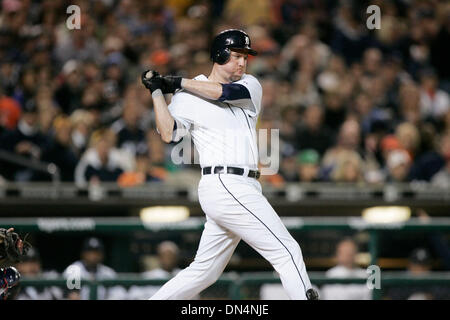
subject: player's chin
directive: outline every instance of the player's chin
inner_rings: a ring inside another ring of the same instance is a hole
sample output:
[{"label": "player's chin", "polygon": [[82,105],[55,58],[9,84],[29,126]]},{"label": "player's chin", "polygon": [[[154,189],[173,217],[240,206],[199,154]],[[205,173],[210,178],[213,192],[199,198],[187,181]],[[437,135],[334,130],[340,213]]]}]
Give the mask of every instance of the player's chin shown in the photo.
[{"label": "player's chin", "polygon": [[241,79],[243,75],[243,72],[241,73],[242,72],[238,72],[231,76],[231,80],[234,82],[235,81],[237,81]]}]

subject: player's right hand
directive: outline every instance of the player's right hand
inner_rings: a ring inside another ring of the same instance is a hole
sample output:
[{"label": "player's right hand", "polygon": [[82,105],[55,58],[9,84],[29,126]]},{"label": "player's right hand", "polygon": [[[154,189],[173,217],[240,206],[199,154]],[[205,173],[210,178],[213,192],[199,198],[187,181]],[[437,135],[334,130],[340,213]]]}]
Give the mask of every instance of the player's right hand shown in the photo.
[{"label": "player's right hand", "polygon": [[157,71],[147,70],[142,73],[141,78],[143,85],[153,93],[155,90],[159,89],[163,90],[164,83],[162,78],[158,72]]}]

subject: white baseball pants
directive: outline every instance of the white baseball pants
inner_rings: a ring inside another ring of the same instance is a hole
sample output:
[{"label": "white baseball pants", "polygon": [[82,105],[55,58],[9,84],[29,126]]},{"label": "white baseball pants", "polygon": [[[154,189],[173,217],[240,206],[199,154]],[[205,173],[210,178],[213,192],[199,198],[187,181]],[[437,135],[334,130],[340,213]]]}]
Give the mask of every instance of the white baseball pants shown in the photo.
[{"label": "white baseball pants", "polygon": [[202,176],[198,190],[200,204],[207,218],[197,253],[193,262],[164,285],[156,294],[152,296],[150,300],[177,299],[190,299],[215,282],[221,275],[240,240],[243,240],[270,262],[278,273],[284,288],[291,299],[306,299],[306,292],[311,286],[299,245],[289,233],[279,217],[262,193],[261,185],[256,179],[232,174],[211,174]]}]

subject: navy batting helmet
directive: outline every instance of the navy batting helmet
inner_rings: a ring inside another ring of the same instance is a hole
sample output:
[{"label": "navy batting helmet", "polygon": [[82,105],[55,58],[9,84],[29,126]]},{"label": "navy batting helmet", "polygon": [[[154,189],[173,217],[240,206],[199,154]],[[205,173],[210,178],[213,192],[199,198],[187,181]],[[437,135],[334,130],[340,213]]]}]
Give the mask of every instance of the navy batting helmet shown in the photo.
[{"label": "navy batting helmet", "polygon": [[251,43],[248,34],[241,30],[235,29],[229,29],[219,33],[214,39],[212,44],[211,51],[211,60],[219,64],[225,64],[228,60],[230,58],[231,50],[245,53],[256,56],[257,52],[250,47]]}]

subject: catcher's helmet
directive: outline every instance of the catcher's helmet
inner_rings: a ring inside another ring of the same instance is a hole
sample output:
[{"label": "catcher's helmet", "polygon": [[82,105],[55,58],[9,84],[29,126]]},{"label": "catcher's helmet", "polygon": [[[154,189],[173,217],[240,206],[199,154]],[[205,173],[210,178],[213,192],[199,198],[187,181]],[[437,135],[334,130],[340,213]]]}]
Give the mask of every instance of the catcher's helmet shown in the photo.
[{"label": "catcher's helmet", "polygon": [[256,56],[257,52],[250,47],[251,43],[248,34],[241,30],[235,29],[228,29],[220,33],[214,38],[211,49],[211,60],[219,64],[225,64],[228,60],[230,56],[232,50],[245,53]]}]

